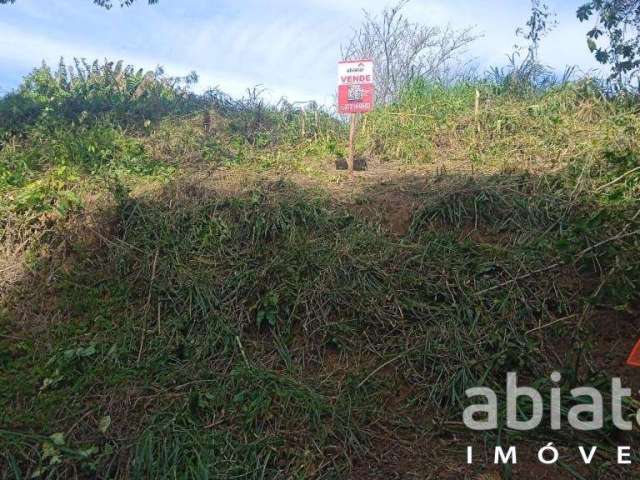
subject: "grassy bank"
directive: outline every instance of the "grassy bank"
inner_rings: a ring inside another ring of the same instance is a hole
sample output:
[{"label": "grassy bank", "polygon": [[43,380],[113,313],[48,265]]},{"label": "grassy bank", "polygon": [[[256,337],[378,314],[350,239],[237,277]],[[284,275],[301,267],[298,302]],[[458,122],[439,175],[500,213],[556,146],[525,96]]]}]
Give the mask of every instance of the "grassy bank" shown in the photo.
[{"label": "grassy bank", "polygon": [[[638,389],[640,376],[623,363],[638,330],[639,233],[638,108],[630,99],[605,99],[591,83],[570,84],[539,94],[517,94],[486,84],[445,87],[415,84],[397,104],[375,111],[362,120],[359,148],[369,165],[352,183],[333,164],[345,152],[345,127],[326,114],[265,105],[254,95],[236,103],[219,95],[193,96],[140,72],[123,92],[112,69],[66,84],[40,71],[15,96],[1,100],[6,113],[29,97],[29,113],[4,124],[0,162],[1,258],[0,353],[0,475],[12,478],[476,478],[630,478],[637,467],[615,466],[615,444],[637,444],[637,438],[614,431],[610,419],[600,432],[551,431],[547,425],[527,434],[506,430],[474,435],[461,422],[467,388],[486,384],[504,394],[506,371],[517,371],[522,382],[548,392],[552,370],[562,371],[564,408],[571,407],[570,388],[588,384],[604,387],[613,375]],[[515,443],[524,447],[519,465],[502,471],[492,464],[492,445]],[[540,470],[535,460],[536,450],[551,440],[561,449],[563,463]],[[576,443],[601,447],[591,467],[574,462]],[[93,108],[96,97],[112,98],[118,90],[121,108]],[[479,461],[465,466],[465,445],[476,445]],[[480,112],[474,113],[475,90],[480,90]],[[137,117],[127,116],[136,104]],[[625,408],[636,411],[634,399]]]}]

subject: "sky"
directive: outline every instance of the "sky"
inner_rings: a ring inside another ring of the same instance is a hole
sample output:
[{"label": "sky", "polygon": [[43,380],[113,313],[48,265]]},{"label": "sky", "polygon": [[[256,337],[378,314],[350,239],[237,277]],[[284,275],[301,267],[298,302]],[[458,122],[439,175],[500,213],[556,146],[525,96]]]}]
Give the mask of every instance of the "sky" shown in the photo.
[{"label": "sky", "polygon": [[[291,102],[315,100],[323,104],[332,103],[341,43],[347,40],[362,20],[364,9],[377,13],[389,4],[389,0],[160,0],[159,5],[151,6],[140,0],[130,8],[114,8],[108,11],[93,5],[92,0],[18,0],[12,5],[0,5],[0,95],[18,86],[21,78],[44,60],[55,66],[60,57],[119,60],[150,70],[161,64],[169,75],[182,76],[194,70],[201,76],[196,90],[217,87],[234,96],[242,96],[246,89],[258,85],[265,89],[271,101],[284,96]],[[461,28],[472,26],[480,38],[471,45],[465,55],[476,63],[481,72],[493,65],[503,65],[516,40],[515,31],[527,21],[529,0],[413,0],[406,6],[406,15],[410,20],[426,24]],[[540,60],[560,72],[568,65],[575,65],[585,72],[598,67],[586,46],[585,34],[591,27],[578,21],[574,12],[583,0],[548,0],[548,4],[557,13],[558,27],[542,41]]]}]

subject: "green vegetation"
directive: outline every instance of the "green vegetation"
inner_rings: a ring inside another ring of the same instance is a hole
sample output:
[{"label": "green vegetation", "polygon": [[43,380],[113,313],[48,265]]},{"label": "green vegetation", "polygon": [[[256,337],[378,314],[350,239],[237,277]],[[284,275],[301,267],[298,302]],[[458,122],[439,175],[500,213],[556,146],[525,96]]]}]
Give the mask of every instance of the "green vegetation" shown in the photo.
[{"label": "green vegetation", "polygon": [[[16,92],[0,99],[0,433],[0,477],[11,478],[475,478],[487,469],[483,461],[465,467],[465,444],[482,448],[517,440],[532,449],[504,478],[542,478],[531,469],[538,448],[552,440],[560,447],[566,465],[577,452],[562,447],[578,444],[601,446],[592,466],[551,466],[555,478],[631,478],[633,467],[615,466],[615,444],[638,445],[637,439],[607,428],[590,434],[542,427],[532,436],[505,429],[483,435],[470,433],[461,423],[466,388],[486,384],[503,393],[506,372],[516,370],[522,380],[546,392],[552,370],[561,370],[566,408],[574,385],[604,386],[614,374],[638,389],[638,375],[622,365],[638,330],[638,288],[640,280],[640,125],[637,102],[628,97],[606,98],[594,82],[582,81],[541,88],[520,88],[509,74],[498,81],[446,86],[419,81],[404,90],[397,102],[377,109],[360,122],[359,148],[369,167],[352,182],[334,166],[346,149],[346,126],[320,109],[265,104],[255,90],[237,102],[220,93],[189,94],[187,82],[114,64],[78,64],[76,68],[36,69]],[[474,110],[476,89],[480,95],[478,115]]]},{"label": "green vegetation", "polygon": [[617,1],[613,0],[589,0],[578,8],[577,17],[581,22],[594,21],[594,26],[587,34],[587,46],[600,63],[609,65],[611,69],[610,79],[615,81],[617,87],[621,89],[629,88],[638,91],[640,87],[640,36],[640,0]]}]

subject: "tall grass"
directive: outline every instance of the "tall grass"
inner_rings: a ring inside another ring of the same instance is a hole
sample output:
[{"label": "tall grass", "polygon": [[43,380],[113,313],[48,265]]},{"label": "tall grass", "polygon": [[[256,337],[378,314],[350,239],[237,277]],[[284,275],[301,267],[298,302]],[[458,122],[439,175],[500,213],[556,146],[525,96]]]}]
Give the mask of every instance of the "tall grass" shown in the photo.
[{"label": "tall grass", "polygon": [[[487,82],[458,84],[450,87],[418,81],[407,88],[398,102],[384,108],[379,108],[367,117],[363,142],[365,148],[382,159],[397,160],[413,163],[457,162],[459,166],[471,169],[475,166],[490,164],[504,168],[536,168],[572,165],[576,169],[587,164],[610,169],[609,174],[615,175],[633,166],[638,150],[636,133],[639,127],[636,103],[625,98],[608,99],[594,81],[586,80],[566,83],[537,93],[515,94]],[[479,111],[475,112],[476,91],[479,95]]]}]

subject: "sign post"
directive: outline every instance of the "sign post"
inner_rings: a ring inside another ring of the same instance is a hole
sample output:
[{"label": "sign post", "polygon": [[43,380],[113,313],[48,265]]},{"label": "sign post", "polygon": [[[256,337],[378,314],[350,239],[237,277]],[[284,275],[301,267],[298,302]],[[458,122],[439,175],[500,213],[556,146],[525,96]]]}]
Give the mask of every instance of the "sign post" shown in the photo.
[{"label": "sign post", "polygon": [[351,177],[353,176],[353,171],[355,156],[355,147],[354,143],[357,120],[356,114],[351,114],[350,122],[349,143],[349,151],[347,163],[348,163],[348,172]]},{"label": "sign post", "polygon": [[373,60],[356,60],[352,61],[342,61],[338,63],[338,113],[351,115],[350,124],[348,166],[349,175],[353,177],[353,168],[355,156],[355,137],[357,120],[356,115],[360,113],[365,113],[371,111],[374,105],[374,85]]}]

